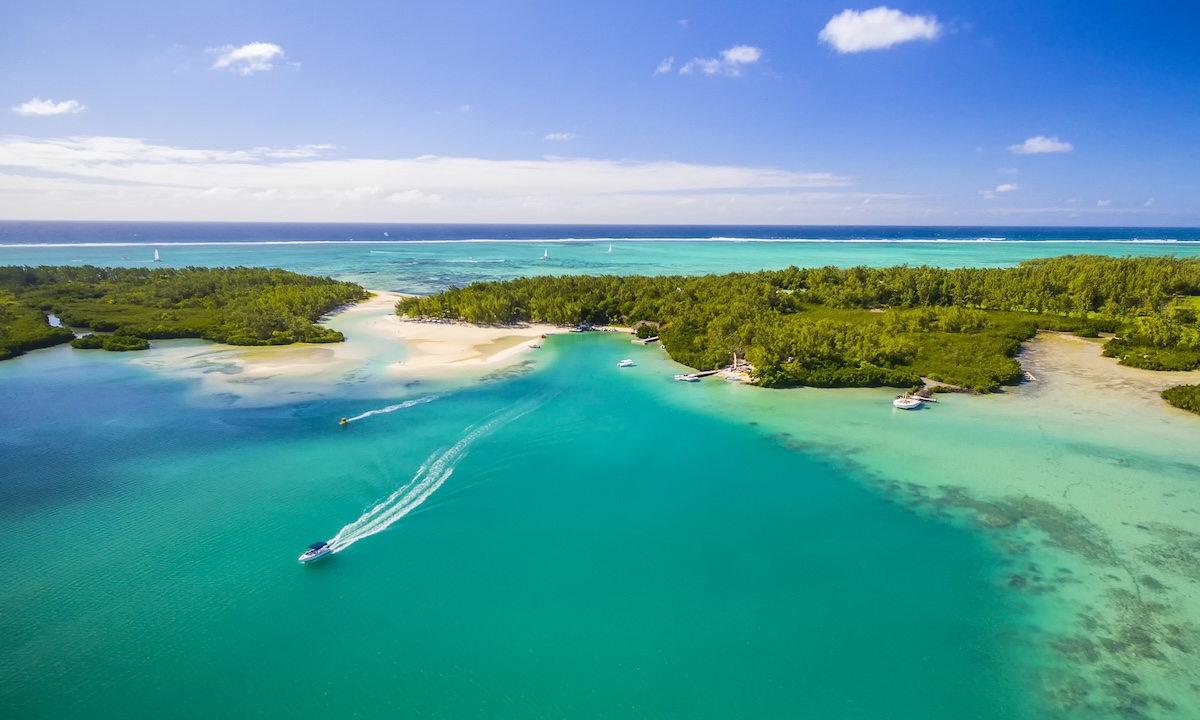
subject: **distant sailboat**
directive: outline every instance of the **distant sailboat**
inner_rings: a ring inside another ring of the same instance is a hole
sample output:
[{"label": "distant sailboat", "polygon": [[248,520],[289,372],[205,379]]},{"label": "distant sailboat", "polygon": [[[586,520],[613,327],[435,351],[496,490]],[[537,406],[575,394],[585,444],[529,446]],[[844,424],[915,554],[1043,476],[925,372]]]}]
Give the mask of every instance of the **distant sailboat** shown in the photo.
[{"label": "distant sailboat", "polygon": [[611,243],[608,247],[607,253],[612,253],[612,246]]},{"label": "distant sailboat", "polygon": [[159,252],[156,248],[154,251],[154,262],[161,262],[159,254]]},{"label": "distant sailboat", "polygon": [[545,248],[544,253],[541,259],[547,259],[549,258],[548,253],[548,249],[546,249]]}]

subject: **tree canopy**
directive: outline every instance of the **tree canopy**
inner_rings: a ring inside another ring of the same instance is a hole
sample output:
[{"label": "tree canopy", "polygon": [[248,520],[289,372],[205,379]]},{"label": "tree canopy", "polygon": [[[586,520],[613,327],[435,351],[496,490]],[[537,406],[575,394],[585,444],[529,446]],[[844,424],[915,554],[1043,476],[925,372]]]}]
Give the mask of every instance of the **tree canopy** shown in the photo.
[{"label": "tree canopy", "polygon": [[[0,266],[0,360],[33,349],[72,341],[76,347],[115,350],[146,349],[149,339],[202,338],[237,345],[277,345],[298,342],[340,342],[343,335],[315,323],[324,315],[339,306],[367,298],[367,293],[356,284],[273,269],[253,268],[101,268],[90,266]],[[78,338],[67,326],[113,334]],[[47,321],[47,313],[54,313],[64,327],[52,327]]]},{"label": "tree canopy", "polygon": [[1012,268],[828,267],[701,276],[584,276],[536,277],[477,284],[398,302],[397,312],[407,316],[457,319],[473,323],[506,324],[524,322],[618,324],[657,323],[662,342],[674,360],[702,370],[726,364],[734,352],[749,359],[763,385],[911,385],[924,376],[985,391],[1021,379],[1020,366],[1012,359],[1022,342],[1039,329],[1074,331],[1085,336],[1118,331],[1121,337],[1108,350],[1126,364],[1180,369],[1200,366],[1200,329],[1188,304],[1200,296],[1200,260],[1168,257],[1128,258],[1080,255],[1028,261]]}]

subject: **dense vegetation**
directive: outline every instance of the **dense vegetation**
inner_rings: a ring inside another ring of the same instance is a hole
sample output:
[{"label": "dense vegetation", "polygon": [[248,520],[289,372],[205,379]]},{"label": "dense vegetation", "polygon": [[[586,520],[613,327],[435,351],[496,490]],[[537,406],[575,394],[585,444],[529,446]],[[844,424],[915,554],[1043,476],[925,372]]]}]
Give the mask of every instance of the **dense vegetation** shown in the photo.
[{"label": "dense vegetation", "polygon": [[[201,338],[237,345],[279,345],[297,342],[340,342],[342,334],[314,324],[325,314],[339,306],[366,298],[366,292],[356,284],[262,268],[163,268],[32,267],[0,266],[0,361],[28,350],[68,342],[80,349],[139,350],[149,347],[148,339]],[[77,339],[71,329],[49,326],[47,312],[56,315],[64,326],[90,329],[110,335],[86,335]]]},{"label": "dense vegetation", "polygon": [[542,277],[476,284],[398,303],[396,312],[415,317],[453,318],[475,323],[506,324],[520,322],[633,324],[643,321],[657,322],[660,338],[675,361],[706,370],[728,363],[733,352],[751,361],[763,385],[914,385],[923,376],[984,391],[1021,379],[1021,367],[1012,359],[1022,342],[1040,329],[1071,331],[1094,338],[1101,332],[1119,332],[1120,339],[1108,344],[1107,353],[1138,367],[1193,368],[1200,364],[1200,334],[1193,305],[1200,292],[1200,260],[1167,257],[1133,258],[1068,256],[1025,262],[1013,268],[829,267],[690,277]]},{"label": "dense vegetation", "polygon": [[1183,385],[1170,388],[1162,392],[1162,397],[1171,404],[1179,408],[1195,413],[1200,414],[1200,385]]}]

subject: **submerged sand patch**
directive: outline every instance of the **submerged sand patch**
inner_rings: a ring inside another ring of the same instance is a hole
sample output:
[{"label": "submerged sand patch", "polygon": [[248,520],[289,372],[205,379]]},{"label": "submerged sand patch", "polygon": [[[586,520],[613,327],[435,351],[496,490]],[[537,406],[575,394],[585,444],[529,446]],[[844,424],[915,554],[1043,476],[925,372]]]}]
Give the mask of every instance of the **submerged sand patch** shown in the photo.
[{"label": "submerged sand patch", "polygon": [[344,308],[323,323],[344,333],[346,342],[246,348],[191,341],[158,343],[136,363],[195,382],[200,396],[242,406],[267,405],[325,396],[400,397],[414,384],[443,381],[459,381],[519,362],[542,336],[565,331],[550,325],[490,327],[453,323],[407,321],[395,315],[395,305],[402,294],[375,290],[372,299]]},{"label": "submerged sand patch", "polygon": [[1167,386],[1199,382],[1198,373],[1161,373],[1124,367],[1100,354],[1102,341],[1045,333],[1027,345],[1019,360],[1038,379],[990,396],[939,395],[939,403],[911,413],[890,408],[893,390],[805,389],[775,391],[714,382],[695,388],[662,387],[667,398],[754,425],[786,445],[839,462],[890,499],[931,517],[972,525],[992,540],[1005,558],[1005,567],[995,580],[997,592],[1017,593],[1032,605],[1026,641],[1040,658],[1029,679],[1031,690],[1043,699],[1044,717],[1191,719],[1200,705],[1200,418],[1170,406],[1158,396]]}]

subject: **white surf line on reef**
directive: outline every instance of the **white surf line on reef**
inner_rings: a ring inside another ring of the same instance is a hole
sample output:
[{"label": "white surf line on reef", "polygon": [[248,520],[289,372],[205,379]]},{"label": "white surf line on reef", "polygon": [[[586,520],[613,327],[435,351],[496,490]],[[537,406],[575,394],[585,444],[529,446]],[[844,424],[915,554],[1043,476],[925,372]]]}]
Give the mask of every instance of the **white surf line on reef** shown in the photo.
[{"label": "white surf line on reef", "polygon": [[340,552],[358,541],[383,531],[421,505],[449,479],[458,465],[477,440],[531,412],[543,403],[543,399],[535,402],[521,402],[480,425],[467,428],[464,435],[449,449],[434,452],[416,472],[410,481],[364,513],[356,520],[346,525],[328,542],[334,553]]},{"label": "white surf line on reef", "polygon": [[347,423],[358,421],[376,415],[385,414],[408,408],[417,405],[434,401],[441,396],[436,395],[433,395],[407,401],[382,408],[367,411],[359,415],[346,419]]}]

